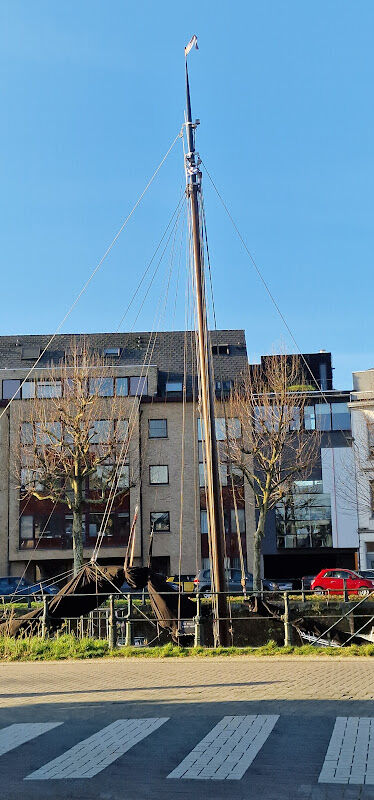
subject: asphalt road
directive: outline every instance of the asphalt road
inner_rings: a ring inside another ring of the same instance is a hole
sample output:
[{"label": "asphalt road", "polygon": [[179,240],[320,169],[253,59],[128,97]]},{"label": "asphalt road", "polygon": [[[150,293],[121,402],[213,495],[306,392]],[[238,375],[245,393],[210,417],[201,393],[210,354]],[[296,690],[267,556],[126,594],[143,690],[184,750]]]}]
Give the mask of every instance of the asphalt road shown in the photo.
[{"label": "asphalt road", "polygon": [[271,800],[374,799],[374,681],[374,663],[369,660],[243,659],[204,659],[104,661],[49,664],[12,664],[0,666],[1,705],[0,710],[0,800],[75,798],[81,800],[138,800],[168,797],[187,798],[231,798]]}]

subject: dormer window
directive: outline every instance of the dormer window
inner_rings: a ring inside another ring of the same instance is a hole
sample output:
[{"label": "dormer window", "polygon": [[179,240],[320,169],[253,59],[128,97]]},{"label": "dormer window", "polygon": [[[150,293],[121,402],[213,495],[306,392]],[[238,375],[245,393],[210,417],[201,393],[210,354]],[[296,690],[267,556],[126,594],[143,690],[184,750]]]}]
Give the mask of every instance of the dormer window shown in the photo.
[{"label": "dormer window", "polygon": [[211,349],[213,355],[229,355],[230,353],[230,348],[228,344],[214,344],[216,345],[212,345]]},{"label": "dormer window", "polygon": [[121,352],[119,347],[107,347],[109,348],[105,348],[104,353],[105,356],[114,356],[119,357]]},{"label": "dormer window", "polygon": [[24,360],[35,360],[39,358],[41,351],[40,347],[32,346],[23,346],[21,350],[21,359]]}]

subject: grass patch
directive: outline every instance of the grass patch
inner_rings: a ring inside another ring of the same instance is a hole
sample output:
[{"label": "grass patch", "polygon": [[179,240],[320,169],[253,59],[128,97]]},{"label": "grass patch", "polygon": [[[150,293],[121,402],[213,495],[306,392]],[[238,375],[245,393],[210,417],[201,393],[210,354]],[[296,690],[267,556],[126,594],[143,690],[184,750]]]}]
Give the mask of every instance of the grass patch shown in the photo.
[{"label": "grass patch", "polygon": [[264,656],[281,657],[290,655],[304,657],[310,657],[327,656],[331,657],[374,656],[374,645],[370,644],[360,645],[351,645],[345,648],[315,647],[311,645],[280,647],[272,641],[261,647],[250,647],[206,648],[202,647],[194,648],[185,648],[176,646],[170,643],[157,647],[122,647],[110,651],[108,641],[88,638],[77,639],[73,634],[66,634],[54,639],[48,639],[44,640],[35,636],[27,638],[16,639],[9,637],[0,637],[0,661],[7,662],[32,661],[48,661],[74,659],[110,658],[183,658],[190,657],[207,658],[238,656]]}]

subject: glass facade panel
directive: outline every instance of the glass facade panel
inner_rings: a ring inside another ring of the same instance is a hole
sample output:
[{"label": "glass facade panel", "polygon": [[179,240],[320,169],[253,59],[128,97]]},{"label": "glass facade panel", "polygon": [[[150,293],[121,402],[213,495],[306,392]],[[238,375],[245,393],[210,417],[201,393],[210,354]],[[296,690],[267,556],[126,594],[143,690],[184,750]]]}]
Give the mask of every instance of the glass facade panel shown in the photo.
[{"label": "glass facade panel", "polygon": [[21,390],[22,394],[22,399],[31,399],[35,398],[35,382],[32,380],[28,381],[26,381],[23,385]]},{"label": "glass facade panel", "polygon": [[217,441],[224,441],[226,438],[226,431],[225,418],[217,418],[215,419],[215,423],[216,437]]},{"label": "glass facade panel", "polygon": [[316,421],[314,405],[304,406],[304,428],[307,430],[316,430]]},{"label": "glass facade panel", "polygon": [[331,403],[332,415],[332,430],[351,430],[351,423],[350,414],[347,403]]},{"label": "glass facade panel", "polygon": [[151,484],[168,484],[169,479],[168,470],[168,465],[153,465],[149,467],[150,481]]},{"label": "glass facade panel", "polygon": [[149,438],[167,438],[168,434],[167,425],[167,419],[149,419]]},{"label": "glass facade panel", "polygon": [[115,382],[116,388],[116,395],[119,396],[128,396],[129,390],[128,382],[128,378],[126,377],[118,377]]},{"label": "glass facade panel", "polygon": [[12,379],[3,380],[2,385],[2,398],[5,400],[9,400],[13,398],[16,399],[20,399],[20,393],[19,389],[20,385],[20,380]]},{"label": "glass facade panel", "polygon": [[331,413],[330,404],[318,403],[315,407],[316,429],[322,431],[331,431]]},{"label": "glass facade panel", "polygon": [[299,481],[295,483],[293,492],[276,505],[275,514],[277,541],[277,548],[315,548],[332,547],[331,506],[331,499],[329,494],[323,492],[322,481]]}]

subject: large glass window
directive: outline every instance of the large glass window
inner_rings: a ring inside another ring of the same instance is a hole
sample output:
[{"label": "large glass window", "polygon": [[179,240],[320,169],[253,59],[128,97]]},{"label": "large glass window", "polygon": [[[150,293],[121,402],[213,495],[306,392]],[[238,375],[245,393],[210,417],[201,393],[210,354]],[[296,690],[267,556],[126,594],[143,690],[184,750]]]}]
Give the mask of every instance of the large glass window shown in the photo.
[{"label": "large glass window", "polygon": [[347,403],[335,402],[331,403],[332,415],[332,430],[350,430],[351,426],[350,414]]},{"label": "large glass window", "polygon": [[2,398],[5,400],[9,400],[13,398],[16,399],[20,399],[20,393],[19,389],[20,385],[20,380],[12,379],[3,380],[2,385]]},{"label": "large glass window", "polygon": [[168,484],[169,480],[168,465],[151,465],[149,468],[150,480],[150,484]]},{"label": "large glass window", "polygon": [[114,379],[110,377],[94,377],[89,379],[89,394],[102,397],[113,397],[113,391]]},{"label": "large glass window", "polygon": [[148,381],[146,377],[130,377],[130,396],[142,396],[148,394]]},{"label": "large glass window", "polygon": [[170,518],[169,511],[158,511],[156,512],[150,512],[150,520],[151,530],[158,531],[170,532]]},{"label": "large glass window", "polygon": [[37,394],[37,398],[43,399],[56,398],[61,397],[62,391],[61,381],[38,381],[36,385]]},{"label": "large glass window", "polygon": [[278,549],[299,548],[317,548],[332,547],[331,508],[331,502],[330,495],[323,492],[322,481],[299,481],[295,482],[293,491],[277,504],[275,511],[276,519],[277,543]]},{"label": "large glass window", "polygon": [[167,438],[168,434],[167,423],[167,419],[149,419],[149,438]]}]

